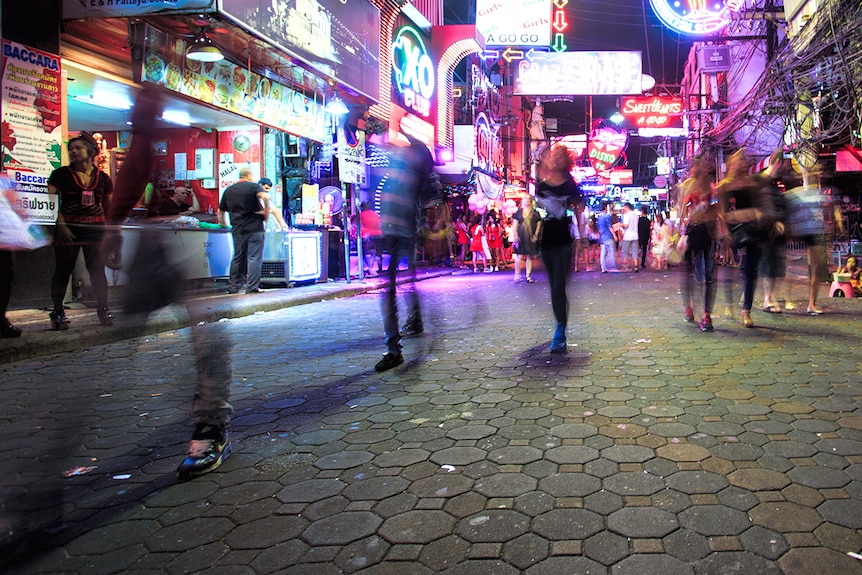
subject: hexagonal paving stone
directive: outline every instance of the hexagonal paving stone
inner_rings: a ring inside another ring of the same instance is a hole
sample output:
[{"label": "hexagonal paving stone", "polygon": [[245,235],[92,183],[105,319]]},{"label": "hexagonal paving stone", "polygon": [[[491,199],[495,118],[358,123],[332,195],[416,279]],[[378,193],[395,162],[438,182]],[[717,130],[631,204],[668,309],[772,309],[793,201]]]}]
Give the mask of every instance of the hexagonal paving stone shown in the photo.
[{"label": "hexagonal paving stone", "polygon": [[[488,559],[482,560],[467,560],[447,569],[440,571],[438,575],[520,575],[520,571],[515,567],[506,563],[502,560]],[[378,575],[402,575],[398,569],[402,564],[399,562],[393,564],[393,571],[390,573],[383,573]],[[370,571],[367,575],[377,575],[379,574]]]},{"label": "hexagonal paving stone", "polygon": [[649,448],[635,445],[616,445],[601,451],[601,457],[620,463],[641,463],[653,458],[656,456],[655,451]]},{"label": "hexagonal paving stone", "polygon": [[377,476],[350,484],[341,494],[348,499],[355,501],[364,500],[378,500],[393,496],[406,490],[410,483],[405,479],[395,476]]},{"label": "hexagonal paving stone", "polygon": [[787,476],[795,482],[804,485],[817,489],[821,489],[840,488],[846,486],[851,480],[849,476],[841,470],[817,466],[808,466],[804,467],[797,467],[787,472]]},{"label": "hexagonal paving stone", "polygon": [[715,456],[730,461],[754,461],[763,456],[764,452],[762,448],[754,445],[739,443],[722,443],[710,448],[710,452]]},{"label": "hexagonal paving stone", "polygon": [[472,543],[495,542],[501,543],[512,540],[527,532],[530,526],[530,517],[513,510],[492,509],[485,510],[461,520],[456,528],[456,534]]},{"label": "hexagonal paving stone", "polygon": [[660,447],[656,450],[656,454],[660,457],[673,461],[680,462],[698,462],[706,459],[712,455],[709,450],[701,446],[690,444],[680,443],[665,445]]},{"label": "hexagonal paving stone", "polygon": [[599,450],[584,446],[560,446],[548,450],[545,454],[545,458],[553,462],[560,464],[583,464],[598,458],[599,454]]},{"label": "hexagonal paving stone", "polygon": [[376,456],[373,461],[374,465],[382,468],[391,467],[405,467],[427,460],[430,454],[426,449],[406,448],[393,451]]},{"label": "hexagonal paving stone", "polygon": [[595,477],[581,473],[558,473],[542,479],[539,483],[539,489],[548,493],[556,497],[583,497],[601,490],[601,480]]},{"label": "hexagonal paving stone", "polygon": [[487,454],[488,459],[499,464],[511,464],[522,465],[542,459],[543,452],[536,448],[528,446],[512,446],[493,450]]},{"label": "hexagonal paving stone", "polygon": [[312,546],[327,545],[345,545],[375,533],[383,521],[379,516],[370,512],[342,512],[342,513],[315,521],[302,533],[302,538]]},{"label": "hexagonal paving stone", "polygon": [[602,573],[606,570],[602,565],[585,557],[559,556],[554,556],[546,559],[540,563],[528,569],[523,575],[551,575],[574,574],[597,574]]},{"label": "hexagonal paving stone", "polygon": [[649,430],[652,435],[657,435],[663,437],[680,437],[678,438],[688,437],[696,433],[697,431],[695,427],[684,423],[674,422],[661,422],[650,425]]},{"label": "hexagonal paving stone", "polygon": [[757,491],[778,490],[782,489],[792,482],[785,474],[765,469],[757,468],[746,468],[734,471],[728,475],[727,479],[733,485],[751,491]]},{"label": "hexagonal paving stone", "polygon": [[647,473],[641,472],[622,472],[603,479],[603,485],[605,489],[624,496],[635,495],[650,495],[659,491],[665,488],[665,483],[663,479]]},{"label": "hexagonal paving stone", "polygon": [[682,526],[707,536],[739,535],[749,528],[751,524],[746,513],[720,505],[696,505],[682,511],[679,515],[679,521]]},{"label": "hexagonal paving stone", "polygon": [[551,435],[564,439],[583,439],[598,434],[598,429],[592,425],[584,424],[562,424],[552,427],[550,430]]},{"label": "hexagonal paving stone", "polygon": [[856,441],[848,439],[829,438],[818,441],[815,445],[820,451],[846,456],[855,455],[862,455],[862,441]]},{"label": "hexagonal paving stone", "polygon": [[854,529],[862,529],[862,501],[854,499],[848,500],[844,498],[839,500],[830,500],[826,501],[817,507],[817,510],[823,518],[832,523]]},{"label": "hexagonal paving stone", "polygon": [[447,437],[457,440],[478,440],[490,436],[497,432],[497,428],[489,425],[481,424],[472,425],[468,424],[449,430],[446,434]]},{"label": "hexagonal paving stone", "polygon": [[564,509],[554,509],[535,518],[532,531],[552,541],[583,540],[602,530],[603,526],[602,516],[584,509],[566,508]]},{"label": "hexagonal paving stone", "polygon": [[450,447],[436,452],[431,455],[429,460],[440,465],[446,465],[463,466],[483,460],[488,456],[487,452],[481,449],[474,447]]},{"label": "hexagonal paving stone", "polygon": [[692,562],[707,556],[711,551],[707,537],[698,533],[687,529],[681,528],[664,537],[663,542],[665,551],[672,556],[687,562]]},{"label": "hexagonal paving stone", "polygon": [[705,471],[700,470],[698,471],[680,471],[664,478],[668,487],[687,494],[717,493],[729,485],[726,478],[720,475]]},{"label": "hexagonal paving stone", "polygon": [[613,513],[607,518],[607,524],[609,529],[624,536],[636,538],[661,538],[678,528],[679,524],[675,515],[664,510],[653,507],[627,507]]},{"label": "hexagonal paving stone", "polygon": [[619,495],[606,491],[600,491],[587,496],[584,500],[584,507],[589,510],[596,512],[603,515],[608,515],[613,512],[620,509],[624,506],[624,499]]},{"label": "hexagonal paving stone", "polygon": [[612,565],[629,555],[629,544],[627,539],[614,533],[607,531],[602,531],[583,542],[583,551],[584,555],[598,562],[608,566]]},{"label": "hexagonal paving stone", "polygon": [[502,551],[502,557],[523,571],[529,567],[542,561],[549,555],[550,549],[550,544],[547,540],[532,533],[527,533],[519,537],[504,544]]},{"label": "hexagonal paving stone", "polygon": [[741,535],[740,539],[745,549],[769,559],[773,560],[777,559],[782,555],[790,548],[787,542],[782,535],[773,531],[757,526],[753,526]]},{"label": "hexagonal paving stone", "polygon": [[771,455],[775,455],[790,458],[798,458],[811,457],[819,450],[813,445],[791,440],[785,441],[772,441],[764,446],[764,452]]},{"label": "hexagonal paving stone", "polygon": [[794,503],[777,501],[773,502],[763,503],[751,509],[748,513],[754,523],[780,533],[801,532],[810,532],[823,522],[822,517],[814,510]]},{"label": "hexagonal paving stone", "polygon": [[313,479],[304,481],[285,487],[276,494],[276,498],[283,503],[310,503],[331,497],[340,493],[348,485],[336,479]]},{"label": "hexagonal paving stone", "polygon": [[691,566],[673,557],[666,555],[645,555],[634,555],[627,558],[613,566],[611,570],[611,575],[641,575],[650,574],[673,575],[693,575],[694,572]]},{"label": "hexagonal paving stone", "polygon": [[601,415],[612,418],[630,418],[640,414],[640,410],[634,407],[617,405],[613,406],[608,406],[598,409],[597,412]]},{"label": "hexagonal paving stone", "polygon": [[463,493],[470,491],[473,485],[473,480],[462,475],[452,474],[437,474],[413,482],[408,489],[409,492],[419,497],[430,498],[438,498],[443,497],[447,498],[454,497]]},{"label": "hexagonal paving stone", "polygon": [[698,575],[724,575],[730,573],[766,575],[789,575],[785,570],[784,574],[775,563],[757,555],[740,551],[727,551],[714,553],[696,563],[696,571]]},{"label": "hexagonal paving stone", "polygon": [[607,425],[600,428],[599,430],[602,435],[615,439],[636,438],[647,434],[648,432],[646,428],[642,426],[633,424],[620,423],[620,424]]},{"label": "hexagonal paving stone", "polygon": [[791,550],[778,560],[778,565],[784,575],[838,574],[851,574],[859,572],[860,565],[858,560],[838,551],[822,548],[796,548]]},{"label": "hexagonal paving stone", "polygon": [[489,477],[483,478],[477,481],[474,486],[473,490],[487,497],[491,498],[516,497],[527,492],[535,489],[538,482],[535,478],[519,473],[499,473]]},{"label": "hexagonal paving stone", "polygon": [[414,510],[387,518],[377,533],[392,544],[426,544],[449,535],[455,527],[456,519],[443,511],[431,510]]},{"label": "hexagonal paving stone", "polygon": [[374,458],[374,454],[365,451],[357,450],[349,450],[335,453],[322,457],[314,463],[315,467],[324,470],[330,470],[349,469],[366,463]]}]

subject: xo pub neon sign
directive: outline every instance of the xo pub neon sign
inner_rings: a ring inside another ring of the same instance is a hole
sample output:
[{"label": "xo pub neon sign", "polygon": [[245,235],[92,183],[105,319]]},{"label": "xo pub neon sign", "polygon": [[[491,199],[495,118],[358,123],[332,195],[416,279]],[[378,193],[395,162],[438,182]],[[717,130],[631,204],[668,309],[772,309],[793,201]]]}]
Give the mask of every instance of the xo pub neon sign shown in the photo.
[{"label": "xo pub neon sign", "polygon": [[394,74],[396,91],[403,99],[404,106],[424,117],[429,117],[431,113],[431,103],[435,88],[435,75],[434,66],[420,34],[413,27],[405,26],[399,30],[392,44],[392,66]]}]

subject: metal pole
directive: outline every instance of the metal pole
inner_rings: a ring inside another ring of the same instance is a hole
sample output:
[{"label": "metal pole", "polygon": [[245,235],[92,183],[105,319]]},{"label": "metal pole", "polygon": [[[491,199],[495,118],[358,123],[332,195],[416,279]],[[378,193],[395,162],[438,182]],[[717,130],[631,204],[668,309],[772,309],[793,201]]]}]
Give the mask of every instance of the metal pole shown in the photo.
[{"label": "metal pole", "polygon": [[351,282],[350,274],[350,248],[349,225],[349,219],[350,215],[349,211],[350,199],[350,185],[342,181],[341,184],[343,198],[342,217],[343,231],[344,257],[346,266],[345,272],[346,284]]}]

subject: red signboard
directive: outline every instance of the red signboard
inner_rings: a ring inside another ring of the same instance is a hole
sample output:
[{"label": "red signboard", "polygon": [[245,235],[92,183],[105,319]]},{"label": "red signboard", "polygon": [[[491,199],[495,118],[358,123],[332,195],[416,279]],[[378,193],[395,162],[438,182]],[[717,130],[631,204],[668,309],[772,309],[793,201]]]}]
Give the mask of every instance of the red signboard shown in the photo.
[{"label": "red signboard", "polygon": [[628,144],[628,134],[626,130],[598,121],[591,133],[587,149],[590,163],[598,172],[609,170],[617,164]]},{"label": "red signboard", "polygon": [[630,129],[645,128],[683,128],[683,99],[678,97],[656,97],[629,97],[622,99],[620,113],[625,119],[625,127]]}]

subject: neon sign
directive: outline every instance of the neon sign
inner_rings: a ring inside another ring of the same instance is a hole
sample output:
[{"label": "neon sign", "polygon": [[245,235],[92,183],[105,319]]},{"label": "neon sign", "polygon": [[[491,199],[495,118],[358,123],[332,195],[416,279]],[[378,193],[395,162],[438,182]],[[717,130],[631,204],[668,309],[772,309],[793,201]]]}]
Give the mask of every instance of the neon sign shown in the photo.
[{"label": "neon sign", "polygon": [[654,12],[665,25],[683,34],[708,34],[721,30],[730,22],[730,11],[739,11],[743,4],[743,0],[650,0]]},{"label": "neon sign", "polygon": [[654,128],[675,127],[682,127],[683,99],[674,97],[630,97],[623,100],[620,112],[626,119],[628,124],[635,128],[650,127]]},{"label": "neon sign", "polygon": [[435,75],[434,64],[430,57],[420,33],[412,27],[404,26],[398,31],[392,43],[392,65],[395,90],[402,99],[404,107],[426,118],[431,115],[431,103],[435,88]]},{"label": "neon sign", "polygon": [[479,166],[486,171],[495,173],[499,172],[504,164],[504,158],[501,140],[497,128],[493,125],[488,117],[485,113],[479,113],[475,121],[476,145],[476,150]]},{"label": "neon sign", "polygon": [[610,170],[622,156],[628,144],[628,132],[615,126],[610,125],[601,119],[596,121],[588,143],[588,155],[591,165],[599,172]]}]

